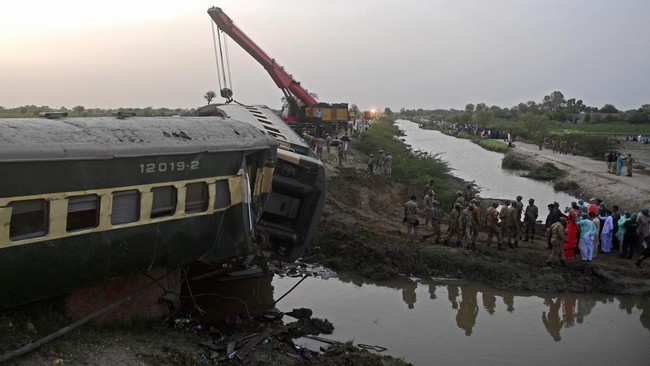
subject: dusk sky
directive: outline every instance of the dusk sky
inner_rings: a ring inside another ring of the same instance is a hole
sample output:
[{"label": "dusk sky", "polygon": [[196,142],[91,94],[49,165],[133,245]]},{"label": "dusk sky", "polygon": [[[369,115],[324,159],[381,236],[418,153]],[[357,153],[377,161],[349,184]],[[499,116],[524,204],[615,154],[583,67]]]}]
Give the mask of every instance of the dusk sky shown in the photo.
[{"label": "dusk sky", "polygon": [[[642,0],[296,0],[149,1],[11,0],[4,3],[0,15],[0,106],[13,107],[30,104],[72,108],[80,104],[86,108],[147,107],[190,108],[205,105],[204,93],[218,88],[210,18],[206,9],[219,5],[242,30],[321,101],[356,103],[361,109],[384,108],[463,109],[468,102],[507,107],[531,100],[538,102],[557,89],[567,98],[582,99],[586,105],[600,107],[608,103],[626,111],[650,102],[650,1]],[[282,95],[264,69],[236,44],[229,40],[230,66],[235,100],[245,104],[263,104],[279,109]]]}]

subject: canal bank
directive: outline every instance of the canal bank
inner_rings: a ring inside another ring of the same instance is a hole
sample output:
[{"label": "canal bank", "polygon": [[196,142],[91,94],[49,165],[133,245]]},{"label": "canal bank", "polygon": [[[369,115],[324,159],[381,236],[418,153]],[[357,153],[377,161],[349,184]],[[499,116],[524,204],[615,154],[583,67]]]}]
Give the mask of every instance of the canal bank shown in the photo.
[{"label": "canal bank", "polygon": [[[587,200],[591,198],[600,198],[610,206],[615,204],[620,206],[622,210],[637,211],[644,207],[650,207],[650,177],[645,170],[634,169],[632,178],[623,174],[619,176],[608,173],[605,160],[599,161],[585,156],[555,153],[550,149],[539,150],[538,146],[518,141],[512,150],[523,160],[530,162],[530,166],[539,166],[545,163],[551,163],[567,173],[561,180],[566,182],[573,181],[579,185],[577,192],[578,197]],[[632,150],[637,163],[642,162],[644,167],[650,160],[650,145],[645,145],[638,142],[621,141],[616,150],[626,153]]]}]

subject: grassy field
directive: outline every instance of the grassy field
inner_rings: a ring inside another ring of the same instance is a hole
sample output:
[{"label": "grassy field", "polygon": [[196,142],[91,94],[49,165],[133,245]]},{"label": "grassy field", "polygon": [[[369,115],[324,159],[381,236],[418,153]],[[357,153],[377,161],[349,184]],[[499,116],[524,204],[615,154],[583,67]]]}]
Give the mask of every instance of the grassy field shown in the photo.
[{"label": "grassy field", "polygon": [[636,136],[640,134],[644,136],[650,136],[650,125],[646,124],[614,123],[610,123],[590,124],[586,123],[584,124],[559,124],[557,129],[565,133],[573,133],[573,132],[592,135],[607,135],[630,136]]}]

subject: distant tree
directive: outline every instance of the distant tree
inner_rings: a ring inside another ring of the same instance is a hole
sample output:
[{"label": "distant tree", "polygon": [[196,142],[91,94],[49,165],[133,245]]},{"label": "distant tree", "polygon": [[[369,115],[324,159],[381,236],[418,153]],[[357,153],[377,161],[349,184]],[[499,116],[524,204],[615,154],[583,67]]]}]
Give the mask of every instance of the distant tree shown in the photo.
[{"label": "distant tree", "polygon": [[614,105],[610,104],[605,104],[599,111],[599,112],[604,113],[618,113],[619,111]]},{"label": "distant tree", "polygon": [[528,113],[520,115],[523,126],[525,128],[529,135],[528,137],[534,139],[539,137],[545,135],[548,129],[550,124],[550,120],[544,115]]},{"label": "distant tree", "polygon": [[76,114],[80,114],[84,112],[86,107],[78,105],[73,108],[73,112]]},{"label": "distant tree", "polygon": [[558,113],[563,108],[566,106],[567,102],[565,99],[563,94],[559,91],[555,91],[550,94],[544,97],[542,102],[542,106],[545,111],[549,112],[552,116]]},{"label": "distant tree", "polygon": [[351,104],[350,108],[350,112],[354,115],[359,115],[360,111],[360,110],[356,104]]},{"label": "distant tree", "polygon": [[526,103],[527,108],[526,112],[529,113],[539,113],[540,111],[540,106],[534,101],[529,101],[527,102]]},{"label": "distant tree", "polygon": [[153,115],[153,108],[150,106],[143,109],[142,110],[142,116],[144,116],[148,117]]},{"label": "distant tree", "polygon": [[207,100],[208,104],[210,104],[212,100],[216,97],[216,93],[214,91],[210,90],[211,91],[207,91],[205,95],[203,97]]},{"label": "distant tree", "polygon": [[[627,120],[631,123],[638,124],[650,124],[650,105],[644,105],[644,106],[635,111],[629,114],[632,116]],[[644,107],[648,106],[648,108],[647,109]]]},{"label": "distant tree", "polygon": [[476,112],[485,111],[489,109],[485,103],[478,103],[479,104],[476,104],[475,110]]},{"label": "distant tree", "polygon": [[384,110],[384,114],[387,116],[392,116],[393,114],[392,110],[388,107],[387,106]]},{"label": "distant tree", "polygon": [[492,113],[488,110],[480,110],[482,111],[477,111],[473,116],[472,118],[474,123],[478,125],[481,129],[485,129],[487,127],[487,123],[492,117]]},{"label": "distant tree", "polygon": [[403,106],[400,110],[400,114],[405,114],[406,112],[406,110]]},{"label": "distant tree", "polygon": [[465,106],[465,111],[469,113],[473,113],[475,109],[475,105],[471,103],[470,103]]}]

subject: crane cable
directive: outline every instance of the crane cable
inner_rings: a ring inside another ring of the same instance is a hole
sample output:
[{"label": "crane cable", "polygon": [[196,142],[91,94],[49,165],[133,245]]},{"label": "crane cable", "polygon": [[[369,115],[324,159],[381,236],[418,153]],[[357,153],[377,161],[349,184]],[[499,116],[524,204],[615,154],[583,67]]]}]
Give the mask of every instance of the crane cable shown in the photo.
[{"label": "crane cable", "polygon": [[228,45],[227,39],[224,35],[224,42],[226,58],[227,73],[228,77],[228,82],[230,86],[231,90],[232,88],[232,83],[231,76],[232,74],[230,68],[229,58]]},{"label": "crane cable", "polygon": [[211,24],[213,43],[213,48],[215,56],[215,60],[217,75],[217,77],[219,85],[219,89],[223,88],[222,87],[221,80],[221,75],[219,65],[219,61],[216,42],[215,26],[213,22],[211,20]]},{"label": "crane cable", "polygon": [[[232,86],[227,39],[225,35],[223,37],[223,46],[221,38],[223,33],[217,26],[217,32],[215,32],[215,25],[211,21],[213,41],[213,47],[215,55],[215,60],[217,71],[217,77],[221,96],[226,98],[226,103],[229,103],[233,101],[232,96]],[[224,58],[224,48],[225,50],[225,61]],[[217,42],[218,44],[218,52],[217,49]]]}]

